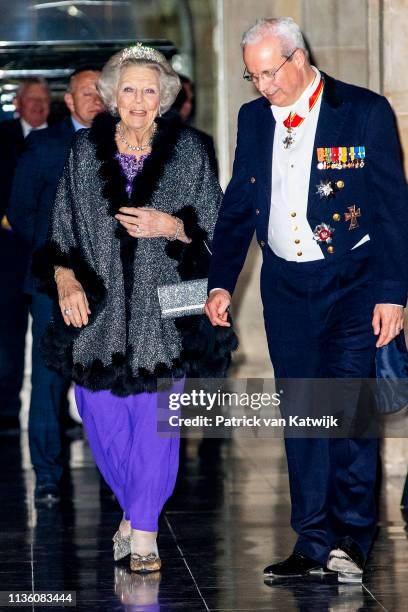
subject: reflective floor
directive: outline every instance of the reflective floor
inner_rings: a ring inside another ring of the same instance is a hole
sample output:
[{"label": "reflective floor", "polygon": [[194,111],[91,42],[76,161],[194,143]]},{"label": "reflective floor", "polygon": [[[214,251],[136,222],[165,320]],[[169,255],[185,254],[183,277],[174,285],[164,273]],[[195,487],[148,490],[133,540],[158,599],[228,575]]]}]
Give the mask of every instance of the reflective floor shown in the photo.
[{"label": "reflective floor", "polygon": [[[185,445],[177,489],[162,518],[159,547],[163,563],[162,574],[142,576],[130,573],[125,565],[114,565],[111,556],[111,538],[120,519],[120,510],[112,499],[101,493],[99,479],[86,442],[82,440],[73,441],[69,448],[71,471],[64,484],[64,494],[60,505],[36,510],[33,501],[33,476],[29,468],[26,441],[24,436],[0,437],[0,590],[76,591],[77,610],[161,612],[186,611],[283,611],[338,612],[368,610],[397,612],[407,609],[408,581],[408,541],[407,528],[399,507],[404,478],[396,476],[383,480],[381,498],[381,522],[378,537],[367,570],[363,586],[338,585],[334,578],[285,581],[271,585],[263,584],[262,568],[274,560],[280,560],[291,551],[295,537],[288,526],[289,502],[286,468],[281,441],[241,439],[221,442],[207,441],[201,445],[194,439]],[[35,610],[53,609],[36,605]]]}]

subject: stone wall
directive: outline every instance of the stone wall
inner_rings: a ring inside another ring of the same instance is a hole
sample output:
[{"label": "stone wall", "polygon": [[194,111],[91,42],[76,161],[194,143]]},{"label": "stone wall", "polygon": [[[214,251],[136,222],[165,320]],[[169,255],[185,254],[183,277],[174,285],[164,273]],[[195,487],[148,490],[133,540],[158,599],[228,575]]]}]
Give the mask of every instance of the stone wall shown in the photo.
[{"label": "stone wall", "polygon": [[408,37],[406,32],[408,23],[408,2],[404,0],[382,0],[383,11],[382,48],[381,46],[383,68],[382,83],[384,95],[388,98],[396,114],[404,153],[406,172],[408,176],[408,71],[407,67],[408,45]]}]

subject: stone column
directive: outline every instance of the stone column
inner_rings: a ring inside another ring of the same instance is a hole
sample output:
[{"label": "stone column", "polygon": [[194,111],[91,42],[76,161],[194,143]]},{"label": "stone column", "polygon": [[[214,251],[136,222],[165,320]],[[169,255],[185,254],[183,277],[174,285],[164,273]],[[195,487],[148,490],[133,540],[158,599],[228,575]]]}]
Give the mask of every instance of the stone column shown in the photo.
[{"label": "stone column", "polygon": [[[256,18],[283,16],[289,15],[299,22],[301,17],[301,0],[215,0],[216,19],[215,46],[218,54],[218,107],[217,111],[218,121],[217,138],[221,169],[221,183],[224,188],[230,178],[236,140],[236,127],[238,111],[241,105],[259,95],[253,87],[242,79],[244,67],[240,45],[242,33],[255,22]],[[241,347],[234,361],[238,364],[235,374],[240,377],[272,377],[272,370],[268,353],[263,323],[262,310],[259,289],[259,277],[261,257],[259,246],[253,241],[234,296],[233,312],[239,333]]]},{"label": "stone column", "polygon": [[215,17],[212,0],[188,0],[189,9],[191,14],[194,43],[195,95],[196,109],[195,126],[214,136],[216,131],[216,119],[215,115],[216,101],[217,66],[216,56],[213,46],[213,38],[215,26]]},{"label": "stone column", "polygon": [[408,71],[406,63],[408,52],[408,38],[406,34],[406,25],[408,21],[408,3],[404,0],[383,0],[383,12],[382,51],[383,67],[383,93],[389,100],[396,114],[403,150],[405,154],[405,168],[408,173]]},{"label": "stone column", "polygon": [[302,0],[302,26],[304,35],[310,46],[318,67],[334,77],[358,85],[368,87],[368,51],[367,30],[368,0],[340,0],[326,0],[322,4],[321,0]]}]

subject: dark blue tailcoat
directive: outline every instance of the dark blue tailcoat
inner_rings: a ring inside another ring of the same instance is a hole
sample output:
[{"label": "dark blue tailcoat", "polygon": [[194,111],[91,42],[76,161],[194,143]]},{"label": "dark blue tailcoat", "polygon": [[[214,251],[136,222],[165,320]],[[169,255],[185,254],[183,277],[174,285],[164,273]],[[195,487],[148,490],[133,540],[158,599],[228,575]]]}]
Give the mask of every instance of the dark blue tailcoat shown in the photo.
[{"label": "dark blue tailcoat", "polygon": [[[307,217],[312,230],[322,221],[334,227],[333,253],[329,254],[325,245],[321,247],[325,258],[336,259],[346,253],[366,234],[370,234],[375,282],[375,299],[377,303],[397,303],[405,305],[408,281],[408,203],[399,145],[393,113],[386,99],[368,90],[340,82],[323,74],[325,81],[322,103],[316,132],[310,181]],[[232,293],[243,264],[254,230],[261,248],[267,248],[268,223],[271,197],[271,176],[273,141],[275,123],[268,101],[263,97],[242,106],[239,114],[237,144],[232,179],[226,191],[215,232],[213,247],[214,254],[209,279],[209,288],[223,287]],[[359,169],[317,170],[317,147],[366,146],[365,166]],[[321,199],[316,192],[318,182],[327,179],[343,180],[346,186],[331,200]],[[348,207],[354,204],[360,209],[359,227],[351,232],[344,216]],[[334,222],[332,215],[337,212],[342,216],[342,222]]]}]

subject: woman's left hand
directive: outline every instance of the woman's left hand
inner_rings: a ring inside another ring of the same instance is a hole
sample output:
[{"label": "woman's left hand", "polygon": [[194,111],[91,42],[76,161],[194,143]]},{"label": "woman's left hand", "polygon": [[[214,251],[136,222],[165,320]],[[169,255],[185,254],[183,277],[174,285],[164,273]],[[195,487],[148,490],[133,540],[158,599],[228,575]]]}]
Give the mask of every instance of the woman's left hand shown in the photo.
[{"label": "woman's left hand", "polygon": [[169,214],[150,208],[121,207],[115,217],[132,237],[139,238],[170,237],[175,234],[177,226],[176,218]]}]

